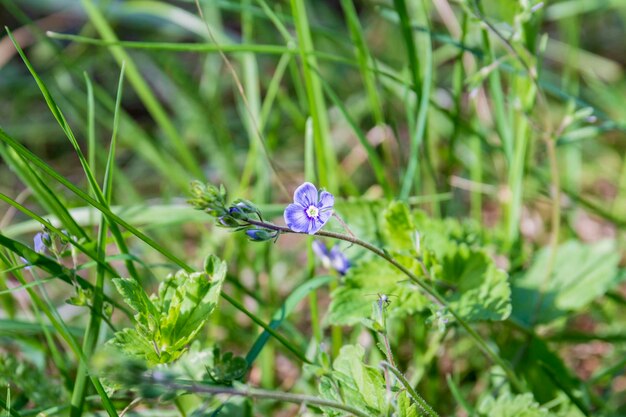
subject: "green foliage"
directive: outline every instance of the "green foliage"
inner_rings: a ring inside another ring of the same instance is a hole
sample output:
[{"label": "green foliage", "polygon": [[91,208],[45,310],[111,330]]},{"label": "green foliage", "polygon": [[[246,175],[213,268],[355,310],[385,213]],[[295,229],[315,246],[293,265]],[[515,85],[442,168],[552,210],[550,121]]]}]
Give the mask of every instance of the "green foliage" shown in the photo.
[{"label": "green foliage", "polygon": [[547,410],[539,405],[533,398],[532,394],[526,394],[514,395],[509,393],[505,393],[496,398],[490,397],[485,398],[478,407],[478,412],[485,416],[512,417],[555,417],[556,415],[551,413]]},{"label": "green foliage", "polygon": [[506,273],[496,267],[492,259],[482,250],[471,249],[464,244],[458,244],[455,252],[446,254],[441,260],[440,269],[432,275],[436,277],[441,277],[442,281],[451,285],[454,291],[446,291],[446,297],[450,303],[450,307],[468,321],[483,321],[488,320],[495,321],[507,319],[511,312],[510,296],[511,292]]},{"label": "green foliage", "polygon": [[135,316],[136,324],[135,328],[127,328],[117,332],[110,342],[130,356],[145,359],[149,364],[168,363],[178,359],[207,321],[217,304],[222,284],[226,274],[226,264],[211,254],[207,259],[204,271],[191,273],[180,271],[169,275],[159,286],[158,293],[148,297],[139,283],[134,280],[126,278],[114,278],[114,283],[126,303],[137,313]]},{"label": "green foliage", "polygon": [[[332,365],[332,369],[324,369],[310,365],[306,367],[320,376],[318,389],[323,398],[345,404],[362,411],[364,415],[378,416],[387,415],[398,417],[438,416],[435,411],[420,398],[429,412],[422,409],[412,400],[410,395],[394,376],[394,374],[390,372],[383,375],[381,367],[375,368],[364,363],[365,349],[359,345],[344,345]],[[345,415],[340,411],[322,406],[325,415],[331,417]]]},{"label": "green foliage", "polygon": [[10,389],[13,405],[16,409],[20,409],[25,404],[30,403],[40,407],[46,407],[61,403],[67,399],[59,380],[52,378],[33,363],[24,359],[20,359],[7,353],[0,352],[0,398],[7,398],[7,390]]},{"label": "green foliage", "polygon": [[373,306],[377,305],[377,299],[379,294],[393,295],[388,310],[388,317],[399,318],[424,310],[428,305],[428,300],[412,285],[407,282],[406,276],[393,266],[381,259],[374,259],[362,262],[349,269],[341,285],[332,294],[332,301],[329,309],[328,320],[331,324],[342,325],[354,325],[371,316]]},{"label": "green foliage", "polygon": [[[426,279],[431,278],[441,293],[462,318],[470,322],[490,320],[505,320],[510,315],[510,290],[506,273],[498,268],[482,246],[478,235],[471,224],[465,225],[452,219],[440,220],[430,218],[421,212],[411,212],[405,203],[391,202],[378,218],[378,230],[383,239],[384,249],[415,274]],[[427,309],[431,304],[427,297],[396,268],[382,259],[366,259],[358,263],[348,271],[341,286],[333,292],[328,321],[334,324],[353,325],[369,317],[377,294],[393,295],[387,316],[399,318]]]},{"label": "green foliage", "polygon": [[[373,415],[384,415],[384,411],[388,408],[385,383],[380,370],[364,364],[363,360],[365,351],[360,345],[346,345],[341,348],[340,354],[333,363],[332,373],[321,376],[319,386],[321,397],[350,405]],[[325,415],[330,416],[342,416],[341,412],[331,409],[324,409]]]},{"label": "green foliage", "polygon": [[544,341],[537,338],[533,338],[519,364],[519,372],[529,384],[534,395],[535,400],[542,402],[547,402],[557,397],[559,393],[565,393],[569,396],[570,400],[583,410],[587,410],[590,406],[589,401],[589,393],[585,387],[583,382],[579,380],[567,366],[559,354]]},{"label": "green foliage", "polygon": [[[0,415],[124,415],[249,416],[291,413],[399,417],[433,416],[429,402],[444,415],[493,416],[626,416],[626,403],[620,381],[625,361],[624,234],[626,227],[626,162],[624,155],[626,73],[623,66],[625,1],[490,0],[341,2],[240,0],[193,1],[0,0],[11,43],[1,59],[0,103],[0,335],[16,342],[0,346]],[[341,243],[352,264],[346,275],[317,276],[309,239],[281,229],[284,206],[302,178],[333,192],[339,221],[333,218],[323,228],[366,245]],[[192,271],[202,253],[215,253],[232,263],[229,291],[220,294],[226,263],[210,256],[204,272]],[[155,291],[147,280],[173,267],[185,270],[168,276]],[[494,254],[510,265],[511,279],[493,263]],[[320,382],[297,372],[302,364],[314,370]],[[195,211],[181,202],[193,179],[190,202]],[[108,278],[115,278],[116,294],[106,294]],[[80,34],[43,33],[42,27]],[[229,303],[215,315],[219,296]],[[261,214],[276,224],[263,229]],[[615,241],[584,243],[611,235]],[[43,226],[48,238],[32,238]],[[410,271],[407,276],[383,257]],[[105,349],[94,349],[113,334]],[[250,370],[251,385],[240,384]]]},{"label": "green foliage", "polygon": [[623,279],[618,272],[620,256],[614,241],[606,240],[592,245],[571,241],[560,245],[553,261],[550,247],[539,251],[531,267],[524,273],[514,279],[513,292],[513,317],[524,324],[547,323],[581,309],[616,285]]},{"label": "green foliage", "polygon": [[211,380],[217,384],[226,385],[230,385],[233,381],[240,380],[245,374],[248,369],[248,364],[245,359],[239,356],[235,356],[232,352],[225,352],[223,355],[217,345],[213,350],[213,365],[207,368],[207,373]]},{"label": "green foliage", "polygon": [[417,404],[413,403],[410,398],[406,391],[401,391],[397,397],[397,402],[396,409],[397,417],[419,417],[422,415],[418,410]]}]

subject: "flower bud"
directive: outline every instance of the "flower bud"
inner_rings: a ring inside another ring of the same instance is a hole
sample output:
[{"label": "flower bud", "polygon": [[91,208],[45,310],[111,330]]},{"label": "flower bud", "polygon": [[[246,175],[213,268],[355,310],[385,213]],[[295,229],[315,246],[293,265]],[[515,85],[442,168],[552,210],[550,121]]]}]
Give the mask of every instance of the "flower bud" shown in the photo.
[{"label": "flower bud", "polygon": [[273,231],[265,229],[252,228],[245,231],[246,235],[248,236],[250,240],[255,241],[266,241],[274,239],[278,236],[278,231]]}]

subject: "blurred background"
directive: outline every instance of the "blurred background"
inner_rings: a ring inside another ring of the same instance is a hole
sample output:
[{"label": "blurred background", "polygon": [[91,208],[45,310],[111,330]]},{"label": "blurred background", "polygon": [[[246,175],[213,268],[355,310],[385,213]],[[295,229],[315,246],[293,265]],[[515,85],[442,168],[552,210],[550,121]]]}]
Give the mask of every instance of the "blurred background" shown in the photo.
[{"label": "blurred background", "polygon": [[[537,249],[571,239],[587,243],[614,240],[620,271],[609,294],[623,312],[626,288],[622,286],[626,231],[626,1],[436,0],[422,2],[337,0],[333,1],[201,0],[201,17],[195,1],[0,0],[0,21],[10,31],[67,120],[99,183],[103,180],[112,132],[120,66],[125,65],[112,196],[114,212],[156,239],[165,249],[198,267],[207,253],[215,253],[229,262],[228,292],[236,293],[250,309],[268,318],[295,286],[315,275],[304,241],[288,235],[272,245],[250,246],[242,237],[211,226],[209,218],[186,205],[191,179],[225,185],[232,197],[246,197],[259,205],[268,218],[282,224],[282,211],[297,186],[306,179],[336,194],[337,209],[357,236],[376,238],[367,216],[377,212],[381,200],[400,199],[438,219],[455,218],[468,221],[489,238],[495,262],[512,276],[528,268]],[[0,44],[0,128],[72,183],[86,191],[88,183],[75,151],[10,38],[3,31]],[[574,341],[560,353],[576,375],[585,379],[598,370],[602,356],[623,354],[623,321],[611,328],[611,320],[601,308],[571,318],[570,330],[591,331],[606,323],[617,339]],[[0,192],[46,218],[55,219],[55,208],[17,154],[4,142],[0,143]],[[254,366],[249,380],[265,387],[288,389],[299,383],[300,365],[284,352],[270,344],[262,353],[272,359]],[[208,334],[237,353],[245,353],[249,333],[259,330],[243,315],[225,303]],[[0,231],[28,245],[41,225],[2,199],[0,203]],[[46,173],[41,178],[88,233],[95,234],[96,212]],[[127,235],[131,252],[147,266],[140,270],[147,288],[155,289],[159,277],[174,267],[141,242]],[[399,362],[409,364],[416,352],[426,352],[425,336],[397,329]],[[302,304],[286,332],[304,346],[312,325],[307,307]],[[65,290],[49,285],[50,295],[69,324],[80,326],[82,309],[64,304]],[[4,318],[16,317],[29,304],[28,297],[0,295]],[[427,399],[441,402],[446,383],[421,382]],[[613,387],[615,410],[623,410],[626,379],[621,375]],[[444,359],[423,371],[437,381],[452,364]],[[329,302],[328,291],[320,290],[322,316]],[[344,329],[347,338],[358,339],[360,331]],[[29,358],[45,362],[41,352]],[[123,261],[113,261],[124,272]]]}]

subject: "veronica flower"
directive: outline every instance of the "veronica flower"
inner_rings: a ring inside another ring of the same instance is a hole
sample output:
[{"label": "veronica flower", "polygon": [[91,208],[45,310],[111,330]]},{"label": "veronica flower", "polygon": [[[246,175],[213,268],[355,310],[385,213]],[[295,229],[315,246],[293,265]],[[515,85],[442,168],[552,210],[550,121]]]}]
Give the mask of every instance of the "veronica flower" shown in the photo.
[{"label": "veronica flower", "polygon": [[342,275],[345,275],[350,265],[349,261],[340,249],[338,245],[336,244],[329,250],[325,244],[319,240],[315,240],[312,244],[312,248],[316,256],[321,260],[324,267],[334,269]]},{"label": "veronica flower", "polygon": [[312,235],[319,231],[329,219],[332,214],[332,208],[334,204],[334,196],[330,193],[326,191],[319,192],[313,184],[305,182],[296,189],[294,195],[294,203],[288,205],[284,212],[284,218],[288,227],[295,232],[307,233]]},{"label": "veronica flower", "polygon": [[24,270],[28,270],[28,271],[32,270],[32,267],[29,261],[25,258],[20,256],[19,259],[24,265],[25,265]]},{"label": "veronica flower", "polygon": [[41,254],[45,253],[47,248],[51,243],[51,239],[50,235],[46,232],[38,232],[34,237],[33,241],[34,247],[34,251]]}]

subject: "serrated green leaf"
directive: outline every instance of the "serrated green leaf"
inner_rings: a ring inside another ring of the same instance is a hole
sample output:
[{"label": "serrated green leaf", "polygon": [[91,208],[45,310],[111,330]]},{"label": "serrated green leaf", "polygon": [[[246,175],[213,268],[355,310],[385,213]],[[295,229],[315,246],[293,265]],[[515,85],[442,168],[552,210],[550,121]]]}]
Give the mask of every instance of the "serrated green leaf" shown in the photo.
[{"label": "serrated green leaf", "polygon": [[[382,213],[380,223],[380,233],[384,238],[385,248],[392,256],[416,275],[425,278],[420,264],[417,259],[417,243],[419,243],[419,254],[450,306],[467,321],[502,320],[508,317],[511,311],[509,285],[506,273],[498,269],[481,246],[479,232],[471,224],[465,225],[453,219],[441,220],[429,218],[425,213],[419,211],[411,213],[405,204],[393,202]],[[362,260],[350,269],[344,278],[343,285],[333,292],[328,319],[331,324],[354,325],[371,316],[372,306],[376,304],[377,294],[387,294],[392,302],[387,307],[387,318],[403,317],[426,309],[431,304],[417,287],[411,284],[406,276],[382,259]],[[414,235],[417,230],[419,234],[419,242]]]},{"label": "serrated green leaf", "polygon": [[384,210],[381,222],[381,228],[386,244],[390,247],[397,251],[408,250],[413,250],[415,246],[413,234],[414,235],[416,231],[409,208],[406,203],[398,202],[393,202]]},{"label": "serrated green leaf", "polygon": [[[373,201],[357,200],[350,200],[348,201],[337,201],[335,204],[335,209],[349,227],[352,233],[361,239],[374,244],[379,244],[381,241],[379,222],[380,214],[384,208],[384,203],[378,200]],[[329,222],[326,227],[337,231],[344,232],[343,227],[336,222]],[[351,251],[364,253],[365,249],[355,248]]]},{"label": "serrated green leaf", "polygon": [[204,263],[204,269],[205,273],[209,276],[212,281],[216,279],[220,280],[224,278],[226,274],[227,267],[225,262],[221,260],[216,256],[211,253],[206,259]]},{"label": "serrated green leaf", "polygon": [[[617,269],[620,257],[614,241],[608,240],[591,245],[575,241],[570,241],[559,246],[553,265],[551,278],[546,277],[550,260],[550,248],[541,250],[528,271],[514,280],[512,297],[513,303],[513,314],[516,319],[525,324],[547,323],[565,315],[572,311],[577,311],[619,283],[621,279]],[[543,292],[541,308],[537,306],[542,288]]]},{"label": "serrated green leaf", "polygon": [[[318,387],[321,397],[333,401],[342,402],[341,395],[337,392],[337,388],[330,377],[326,376],[322,376],[320,379],[319,387]],[[332,417],[338,416],[342,415],[342,413],[332,408],[326,407],[322,407],[325,416]]]},{"label": "serrated green leaf", "polygon": [[406,276],[393,266],[381,259],[373,259],[368,261],[364,261],[349,269],[344,279],[343,285],[337,288],[332,294],[332,299],[329,309],[328,322],[337,325],[353,325],[359,323],[363,319],[371,316],[372,306],[376,304],[378,299],[378,294],[384,294],[391,296],[390,303],[386,308],[388,317],[403,317],[426,308],[429,303],[416,287],[408,281]]},{"label": "serrated green leaf", "polygon": [[137,312],[137,326],[133,329],[126,329],[116,333],[111,343],[130,356],[143,358],[151,364],[168,363],[178,359],[206,322],[218,303],[221,287],[226,275],[226,264],[216,257],[210,256],[205,266],[206,271],[191,273],[182,270],[168,276],[166,280],[159,286],[158,293],[148,297],[137,281],[126,279],[114,279],[115,284],[125,301]]},{"label": "serrated green leaf", "polygon": [[136,280],[128,278],[114,278],[113,282],[125,302],[134,310],[138,313],[135,317],[138,322],[145,327],[152,330],[156,327],[158,320],[159,313],[141,286]]},{"label": "serrated green leaf", "polygon": [[411,401],[406,391],[401,391],[397,398],[396,411],[397,417],[418,417],[423,414],[419,413],[417,405]]},{"label": "serrated green leaf", "polygon": [[442,280],[451,284],[455,287],[455,291],[445,296],[454,310],[467,321],[471,322],[489,320],[493,321],[506,319],[511,314],[511,305],[510,301],[511,293],[506,273],[496,267],[492,259],[483,251],[471,249],[464,244],[456,246],[456,251],[450,252],[441,259],[441,264],[437,274]]},{"label": "serrated green leaf", "polygon": [[[333,363],[333,371],[320,378],[319,389],[321,396],[327,399],[344,403],[363,410],[374,415],[383,415],[387,407],[386,401],[387,393],[383,376],[379,370],[363,363],[364,349],[358,345],[344,345],[341,349],[340,353]],[[325,414],[329,416],[344,415],[334,410],[324,408]]]},{"label": "serrated green leaf", "polygon": [[205,272],[200,272],[188,274],[187,278],[177,287],[172,296],[167,311],[163,311],[164,317],[161,324],[162,343],[168,349],[177,350],[188,344],[202,327],[218,303],[222,283],[225,277],[225,267],[221,267],[215,271],[220,274],[211,276]]},{"label": "serrated green leaf", "polygon": [[335,372],[334,376],[341,381],[344,401],[349,404],[364,404],[369,408],[375,410],[384,410],[386,389],[383,378],[379,370],[363,364],[364,350],[360,345],[346,345],[341,348],[339,356],[335,360],[333,364],[333,368]]},{"label": "serrated green leaf", "polygon": [[126,328],[117,332],[116,332],[113,338],[107,344],[114,346],[127,355],[134,358],[143,358],[149,363],[159,363],[161,358],[155,348],[155,345],[146,337],[133,328]]},{"label": "serrated green leaf", "polygon": [[227,352],[222,355],[218,346],[213,349],[213,355],[212,366],[206,368],[210,378],[216,383],[222,385],[231,385],[234,381],[242,379],[248,369],[248,362],[242,357],[233,355],[233,352]]},{"label": "serrated green leaf", "polygon": [[490,397],[485,398],[478,407],[478,412],[488,416],[509,417],[549,417],[554,415],[547,410],[536,403],[532,395],[528,393],[517,395],[513,395],[509,393],[501,394],[497,399]]}]

